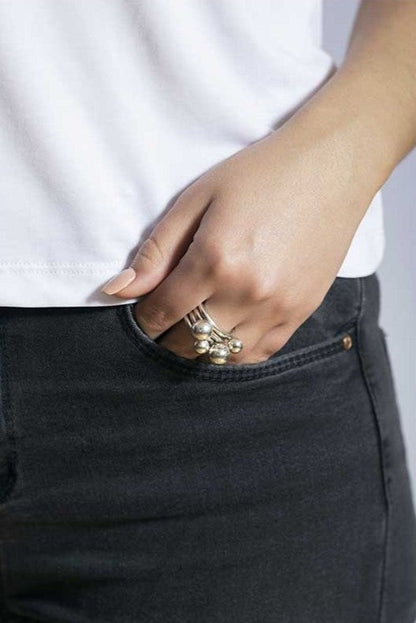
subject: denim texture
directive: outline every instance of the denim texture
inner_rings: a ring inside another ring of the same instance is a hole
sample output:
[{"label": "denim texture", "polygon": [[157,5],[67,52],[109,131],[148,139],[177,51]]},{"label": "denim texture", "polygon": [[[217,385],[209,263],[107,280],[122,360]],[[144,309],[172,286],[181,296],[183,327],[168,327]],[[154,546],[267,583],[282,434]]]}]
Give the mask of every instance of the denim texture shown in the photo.
[{"label": "denim texture", "polygon": [[133,303],[99,307],[51,308],[0,308],[1,413],[0,417],[0,622],[14,623],[412,623],[416,617],[416,525],[394,383],[383,329],[379,325],[380,287],[377,273],[361,278],[336,278],[318,309],[300,326],[283,348],[264,363],[219,366],[181,358],[147,336],[134,320]]}]

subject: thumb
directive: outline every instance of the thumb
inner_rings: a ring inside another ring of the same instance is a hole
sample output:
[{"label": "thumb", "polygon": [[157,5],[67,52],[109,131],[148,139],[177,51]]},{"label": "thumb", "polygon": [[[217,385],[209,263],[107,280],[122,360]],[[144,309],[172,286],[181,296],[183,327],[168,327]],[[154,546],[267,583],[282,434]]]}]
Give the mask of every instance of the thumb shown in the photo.
[{"label": "thumb", "polygon": [[202,197],[200,192],[196,192],[190,189],[183,192],[164,218],[157,224],[150,235],[140,246],[130,266],[123,270],[108,281],[102,289],[104,293],[126,299],[138,297],[151,291],[171,272],[186,252],[193,238],[209,202],[208,197]]}]

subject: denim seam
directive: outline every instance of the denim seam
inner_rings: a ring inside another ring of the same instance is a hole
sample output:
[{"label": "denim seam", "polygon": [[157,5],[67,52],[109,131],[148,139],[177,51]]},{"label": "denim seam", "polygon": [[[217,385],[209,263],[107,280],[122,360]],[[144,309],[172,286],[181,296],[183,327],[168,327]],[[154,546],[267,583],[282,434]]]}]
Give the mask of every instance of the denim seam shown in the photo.
[{"label": "denim seam", "polygon": [[381,576],[380,581],[378,613],[378,623],[384,623],[384,606],[387,566],[387,556],[389,543],[390,498],[385,466],[385,454],[379,417],[379,406],[376,394],[372,386],[361,347],[361,325],[366,305],[365,278],[360,277],[360,297],[361,301],[359,314],[357,320],[357,351],[363,378],[373,413],[377,434],[377,440],[379,453],[380,467],[382,478],[385,509],[384,541],[383,550]]}]

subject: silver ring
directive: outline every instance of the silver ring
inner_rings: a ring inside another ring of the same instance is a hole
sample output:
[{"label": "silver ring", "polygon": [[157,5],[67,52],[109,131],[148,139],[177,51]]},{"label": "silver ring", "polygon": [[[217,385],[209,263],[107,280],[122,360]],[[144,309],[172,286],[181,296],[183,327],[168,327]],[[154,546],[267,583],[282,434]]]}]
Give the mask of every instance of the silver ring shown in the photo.
[{"label": "silver ring", "polygon": [[204,354],[208,353],[210,362],[221,365],[227,362],[231,354],[239,353],[243,348],[243,342],[232,334],[219,328],[207,311],[203,302],[183,317],[190,328],[195,341],[193,347],[195,352],[199,354]]}]

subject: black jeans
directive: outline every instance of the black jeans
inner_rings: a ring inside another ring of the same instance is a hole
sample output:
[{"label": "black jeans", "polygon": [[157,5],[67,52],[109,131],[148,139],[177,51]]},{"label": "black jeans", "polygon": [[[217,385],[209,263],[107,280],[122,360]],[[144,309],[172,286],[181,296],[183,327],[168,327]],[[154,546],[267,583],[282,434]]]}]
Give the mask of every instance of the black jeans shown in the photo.
[{"label": "black jeans", "polygon": [[106,307],[52,308],[0,308],[1,350],[0,474],[1,622],[121,623],[412,623],[416,615],[416,529],[398,410],[384,333],[378,324],[380,295],[377,275],[360,278],[336,278],[322,303],[276,355],[262,363],[218,366],[181,358],[148,337],[135,322],[132,303]]}]

